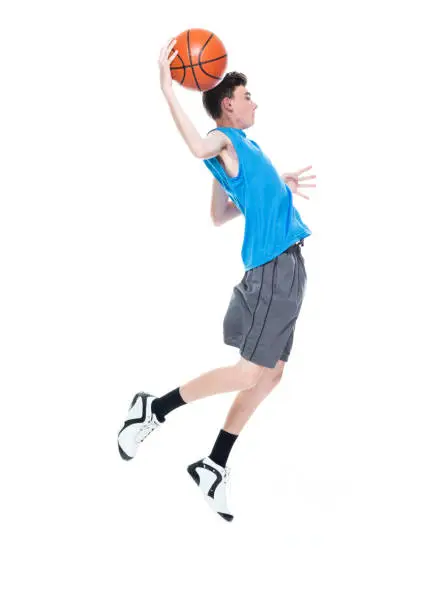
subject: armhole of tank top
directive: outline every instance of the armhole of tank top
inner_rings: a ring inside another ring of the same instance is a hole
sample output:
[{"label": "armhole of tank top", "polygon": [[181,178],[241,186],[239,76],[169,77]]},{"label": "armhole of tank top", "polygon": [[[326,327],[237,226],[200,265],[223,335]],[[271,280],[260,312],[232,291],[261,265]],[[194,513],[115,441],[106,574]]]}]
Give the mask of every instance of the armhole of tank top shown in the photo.
[{"label": "armhole of tank top", "polygon": [[[222,164],[217,160],[217,162],[220,166],[224,175],[228,181],[232,182],[236,182],[240,180],[242,176],[242,167],[241,156],[239,152],[239,149],[237,140],[238,136],[232,136],[232,137],[220,128],[215,128],[208,133],[218,130],[223,132],[230,139],[233,146],[237,154],[239,168],[238,166],[238,173],[236,177],[230,177],[227,173]],[[232,128],[226,128],[230,130]]]}]

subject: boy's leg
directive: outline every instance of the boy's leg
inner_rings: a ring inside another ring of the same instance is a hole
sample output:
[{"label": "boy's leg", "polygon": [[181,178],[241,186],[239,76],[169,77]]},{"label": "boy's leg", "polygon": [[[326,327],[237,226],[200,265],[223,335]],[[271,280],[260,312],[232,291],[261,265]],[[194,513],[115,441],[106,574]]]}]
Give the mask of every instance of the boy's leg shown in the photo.
[{"label": "boy's leg", "polygon": [[248,361],[242,357],[237,363],[231,366],[218,368],[207,372],[183,385],[179,388],[180,394],[185,402],[189,403],[199,399],[219,393],[235,391],[249,388],[256,384],[261,377],[263,372],[266,368]]},{"label": "boy's leg", "polygon": [[173,410],[187,403],[216,394],[250,388],[257,382],[266,368],[249,361],[241,357],[238,363],[231,366],[218,368],[207,372],[196,378],[164,395],[153,400],[152,410],[156,416],[160,421],[164,421],[167,414]]},{"label": "boy's leg", "polygon": [[265,368],[260,379],[253,387],[240,391],[237,395],[230,409],[223,427],[219,433],[209,457],[216,463],[222,467],[226,467],[226,463],[232,448],[240,432],[251,416],[258,405],[264,400],[280,381],[284,369],[285,361],[279,360],[274,369]]},{"label": "boy's leg", "polygon": [[139,392],[134,397],[123,425],[118,435],[118,445],[121,456],[126,460],[134,457],[140,443],[146,436],[163,422],[167,414],[178,407],[201,398],[220,393],[238,390],[246,390],[254,386],[262,376],[264,370],[272,371],[272,369],[248,361],[241,357],[239,362],[232,366],[215,369],[205,373],[182,386],[177,388],[161,397],[156,397],[144,392]]},{"label": "boy's leg", "polygon": [[278,383],[282,375],[285,362],[279,359],[274,369],[265,368],[257,383],[253,386],[238,393],[228,414],[224,427],[219,434],[210,455],[193,463],[186,468],[188,472],[203,493],[207,502],[211,508],[227,521],[232,521],[233,515],[228,507],[227,492],[227,486],[229,470],[225,465],[233,445],[237,438],[240,431],[256,408]]},{"label": "boy's leg", "polygon": [[265,368],[257,383],[253,387],[242,390],[236,396],[227,416],[223,429],[233,434],[238,435],[257,407],[269,394],[279,382],[282,376],[283,370],[285,365],[285,361],[279,360],[274,369]]}]

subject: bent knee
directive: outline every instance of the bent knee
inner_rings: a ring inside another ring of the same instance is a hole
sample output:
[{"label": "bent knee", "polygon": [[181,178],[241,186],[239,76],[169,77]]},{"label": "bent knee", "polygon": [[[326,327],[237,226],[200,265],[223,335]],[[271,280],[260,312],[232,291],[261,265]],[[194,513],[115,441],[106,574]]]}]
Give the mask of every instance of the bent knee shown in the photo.
[{"label": "bent knee", "polygon": [[285,366],[285,361],[279,360],[276,365],[273,369],[265,368],[263,373],[261,379],[264,383],[268,383],[270,386],[274,386],[278,384],[281,380],[283,375],[283,371]]},{"label": "bent knee", "polygon": [[236,365],[238,379],[241,385],[245,388],[249,388],[255,386],[262,377],[264,370],[268,369],[263,366],[258,365],[241,358],[239,362]]},{"label": "bent knee", "polygon": [[286,362],[282,360],[278,360],[277,364],[273,370],[273,379],[276,383],[277,384],[282,379],[283,373],[286,363]]}]

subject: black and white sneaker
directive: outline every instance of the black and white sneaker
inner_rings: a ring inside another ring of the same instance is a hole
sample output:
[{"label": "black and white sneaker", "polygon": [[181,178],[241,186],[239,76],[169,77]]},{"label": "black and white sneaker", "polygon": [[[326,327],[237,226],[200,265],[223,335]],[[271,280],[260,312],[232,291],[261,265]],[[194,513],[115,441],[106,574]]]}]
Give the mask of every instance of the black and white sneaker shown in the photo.
[{"label": "black and white sneaker", "polygon": [[118,434],[118,447],[121,457],[125,460],[130,460],[134,458],[141,443],[149,434],[162,424],[157,418],[155,414],[152,410],[152,403],[157,397],[144,392],[139,392],[134,397],[132,401],[126,418],[123,425]]},{"label": "black and white sneaker", "polygon": [[187,468],[188,472],[202,492],[209,506],[223,518],[227,521],[233,521],[233,516],[227,506],[227,499],[229,491],[229,482],[230,468],[220,466],[208,457],[206,457],[196,462],[191,464]]}]

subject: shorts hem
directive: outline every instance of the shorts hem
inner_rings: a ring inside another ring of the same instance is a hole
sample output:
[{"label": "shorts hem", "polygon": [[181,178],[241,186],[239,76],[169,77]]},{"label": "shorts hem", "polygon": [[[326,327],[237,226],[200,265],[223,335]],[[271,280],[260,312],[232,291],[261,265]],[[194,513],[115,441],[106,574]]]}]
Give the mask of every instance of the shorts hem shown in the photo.
[{"label": "shorts hem", "polygon": [[[243,336],[224,338],[224,344],[235,347],[240,349],[243,340]],[[245,359],[263,367],[267,367],[268,368],[273,369],[277,363],[277,361],[281,360],[286,362],[288,360],[288,356],[284,355],[280,357],[276,360],[276,364],[274,366],[266,365],[251,360],[244,356],[240,350],[241,357],[242,355]]]},{"label": "shorts hem", "polygon": [[240,348],[241,343],[242,339],[242,336],[240,336],[236,337],[224,338],[224,343],[235,347]]}]

